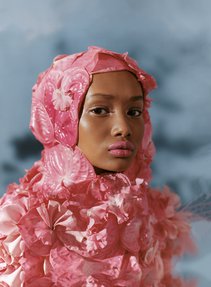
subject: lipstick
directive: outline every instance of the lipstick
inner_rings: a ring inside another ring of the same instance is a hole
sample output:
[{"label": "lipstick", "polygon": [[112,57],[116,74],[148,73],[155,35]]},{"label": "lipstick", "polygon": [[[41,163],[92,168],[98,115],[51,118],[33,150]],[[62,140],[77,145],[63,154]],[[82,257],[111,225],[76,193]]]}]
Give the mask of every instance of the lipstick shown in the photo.
[{"label": "lipstick", "polygon": [[135,147],[131,142],[127,141],[121,141],[110,145],[108,148],[109,153],[114,156],[117,157],[127,157],[131,156],[135,148]]}]

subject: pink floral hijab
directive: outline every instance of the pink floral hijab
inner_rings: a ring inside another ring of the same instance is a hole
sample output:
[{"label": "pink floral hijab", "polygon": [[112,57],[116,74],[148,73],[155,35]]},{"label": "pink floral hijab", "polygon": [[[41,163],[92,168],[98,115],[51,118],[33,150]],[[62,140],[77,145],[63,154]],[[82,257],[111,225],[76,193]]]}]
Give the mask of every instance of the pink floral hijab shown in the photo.
[{"label": "pink floral hijab", "polygon": [[61,144],[66,147],[75,148],[77,141],[78,134],[79,112],[88,89],[92,81],[92,75],[96,73],[102,73],[106,72],[127,70],[135,74],[142,87],[145,97],[144,113],[145,131],[143,141],[135,160],[132,166],[124,173],[132,180],[138,177],[150,181],[150,165],[154,152],[154,146],[151,139],[152,128],[148,111],[150,104],[150,99],[147,97],[148,93],[156,87],[156,83],[154,78],[138,67],[137,63],[129,57],[127,53],[121,54],[117,53],[98,47],[91,46],[87,51],[71,55],[60,55],[55,58],[52,65],[45,71],[39,75],[37,82],[33,87],[32,110],[30,125],[32,131],[36,138],[43,144],[45,149],[56,145]]}]

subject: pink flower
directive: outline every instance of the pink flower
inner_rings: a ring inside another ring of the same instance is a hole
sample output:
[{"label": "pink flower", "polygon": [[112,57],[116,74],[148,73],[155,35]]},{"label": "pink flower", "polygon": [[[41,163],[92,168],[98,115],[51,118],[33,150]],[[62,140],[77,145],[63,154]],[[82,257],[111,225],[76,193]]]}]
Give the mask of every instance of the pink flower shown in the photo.
[{"label": "pink flower", "polygon": [[[86,277],[84,274],[84,267],[86,260],[82,257],[75,253],[68,250],[65,247],[59,246],[58,247],[51,250],[50,255],[50,263],[53,269],[51,274],[52,280],[55,284],[55,286],[59,287],[74,286],[82,286],[82,282],[83,282]],[[81,284],[81,285],[75,285],[77,284]]]},{"label": "pink flower", "polygon": [[0,234],[6,236],[10,237],[19,234],[18,224],[22,217],[26,212],[27,211],[26,207],[27,203],[27,199],[24,197],[19,196],[21,197],[17,197],[14,203],[3,204],[0,208],[0,219],[1,217],[0,226]]},{"label": "pink flower", "polygon": [[40,256],[36,254],[34,256],[33,254],[30,250],[26,248],[24,255],[24,256],[21,260],[22,268],[24,272],[24,286],[31,287],[38,287],[36,286],[43,287],[56,287],[53,283],[51,279],[50,273],[52,270],[52,268],[49,261],[49,257],[47,256]]},{"label": "pink flower", "polygon": [[54,131],[54,127],[51,118],[48,113],[44,105],[40,102],[38,102],[34,108],[32,112],[31,123],[31,127],[32,131],[35,135],[37,139],[45,145],[48,145],[55,144]]},{"label": "pink flower", "polygon": [[101,287],[103,286],[107,287],[124,286],[130,286],[139,287],[142,274],[137,258],[133,256],[127,255],[117,255],[104,260],[94,259],[87,259],[73,252],[71,252],[67,249],[63,247],[53,248],[50,254],[50,262],[53,269],[52,272],[52,280],[55,284],[58,287],[74,286],[78,287],[85,286]]},{"label": "pink flower", "polygon": [[[4,202],[0,207],[0,219],[1,217],[0,226],[0,242],[4,251],[4,255],[7,254],[9,255],[11,259],[8,263],[9,264],[16,260],[15,258],[19,258],[23,254],[24,248],[24,243],[22,239],[20,234],[18,225],[22,217],[26,214],[28,206],[28,198],[21,195],[12,197],[14,196],[8,194],[7,199],[9,200]],[[14,193],[15,195],[15,190]]]},{"label": "pink flower", "polygon": [[131,195],[129,194],[129,190],[131,189],[124,189],[124,192],[118,194],[110,195],[108,197],[108,210],[116,216],[119,224],[120,224],[128,220],[129,218],[129,213],[131,210]]},{"label": "pink flower", "polygon": [[40,170],[42,163],[41,161],[36,161],[38,162],[35,162],[31,169],[27,171],[24,177],[20,179],[20,189],[29,191],[29,190],[33,189],[36,184],[36,183],[40,181],[42,177]]},{"label": "pink flower", "polygon": [[139,263],[139,259],[136,256],[132,255],[126,253],[124,257],[123,258],[121,269],[121,271],[118,278],[117,283],[120,286],[130,286],[137,287],[141,286],[142,272],[143,272],[141,267]]},{"label": "pink flower", "polygon": [[[93,256],[99,258],[107,258],[109,257],[119,249],[118,243],[119,239],[119,227],[118,225],[115,217],[111,215],[107,214],[106,219],[102,220],[101,224],[95,225],[93,221],[93,225],[88,226],[85,244],[86,246],[87,255],[89,256]],[[90,219],[90,223],[92,222]]]},{"label": "pink flower", "polygon": [[23,272],[20,270],[22,269],[20,265],[16,267],[12,266],[11,267],[10,269],[9,266],[3,274],[0,273],[0,286],[3,287],[23,287],[23,281],[24,283],[23,276]]},{"label": "pink flower", "polygon": [[41,255],[48,255],[54,243],[64,236],[66,230],[75,226],[75,219],[71,211],[67,209],[64,205],[59,203],[60,202],[50,200],[47,204],[43,203],[39,206],[33,208],[20,220],[19,225],[20,232],[24,241],[27,246],[34,254]]},{"label": "pink flower", "polygon": [[43,175],[43,179],[37,184],[47,191],[49,190],[55,194],[63,190],[73,184],[86,180],[86,179],[94,177],[95,175],[93,168],[77,148],[73,152],[73,150],[60,144],[45,150],[43,154],[43,162],[42,167],[40,170]]},{"label": "pink flower", "polygon": [[[71,94],[76,95],[77,95],[77,101],[79,101],[80,97],[86,92],[89,86],[91,78],[87,71],[83,68],[77,68],[79,67],[75,68],[70,68],[65,71],[64,74],[63,78],[61,82],[61,86],[62,90],[66,92],[66,93],[71,92]],[[76,100],[75,97],[74,100]]]},{"label": "pink flower", "polygon": [[15,287],[22,286],[23,280],[23,272],[21,264],[21,258],[24,252],[24,243],[21,237],[19,230],[18,225],[23,215],[26,214],[28,207],[28,198],[25,193],[20,191],[16,185],[10,185],[7,194],[3,197],[2,202],[0,206],[0,219],[1,217],[0,225],[0,286]]},{"label": "pink flower", "polygon": [[[58,66],[62,67],[56,63],[46,73],[41,76],[41,82],[38,78],[38,83],[34,87],[33,91],[32,112],[31,120],[30,124],[32,131],[38,140],[46,146],[51,146],[58,142],[70,146],[76,145],[77,134],[79,104],[81,101],[82,97],[88,89],[90,82],[90,76],[86,70],[82,68],[70,68],[63,71],[58,69]],[[70,64],[71,57],[64,57],[65,61]],[[58,63],[64,61],[61,58]]]},{"label": "pink flower", "polygon": [[119,250],[120,246],[118,245],[119,237],[119,227],[116,218],[111,214],[105,212],[105,217],[100,222],[98,215],[93,214],[93,210],[91,211],[83,209],[83,217],[77,219],[78,227],[83,225],[83,229],[76,228],[72,230],[68,230],[61,240],[63,241],[65,245],[68,249],[88,258],[106,258],[110,256]]},{"label": "pink flower", "polygon": [[55,109],[58,110],[65,111],[70,108],[71,104],[72,104],[73,100],[72,96],[70,94],[66,94],[62,89],[55,89],[53,93],[53,95],[52,99]]},{"label": "pink flower", "polygon": [[[142,222],[140,218],[134,218],[128,222],[123,230],[121,240],[122,238],[122,243],[125,248],[131,252],[135,253],[139,252],[140,248],[141,248],[140,243],[140,232],[142,224]],[[133,236],[130,235],[132,234]]]}]

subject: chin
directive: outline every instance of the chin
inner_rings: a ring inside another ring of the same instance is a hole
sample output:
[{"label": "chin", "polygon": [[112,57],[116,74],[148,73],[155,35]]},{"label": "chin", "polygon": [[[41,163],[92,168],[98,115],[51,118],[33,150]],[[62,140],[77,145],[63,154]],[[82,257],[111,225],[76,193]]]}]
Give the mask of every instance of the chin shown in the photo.
[{"label": "chin", "polygon": [[113,172],[122,172],[126,171],[129,167],[130,166],[125,166],[121,167],[117,167],[113,169]]},{"label": "chin", "polygon": [[104,166],[99,166],[101,167],[94,166],[94,167],[96,174],[109,173],[117,173],[126,171],[130,166],[131,164],[131,162],[122,162],[124,163],[120,162],[122,163],[115,164]]},{"label": "chin", "polygon": [[130,158],[130,160],[120,159],[119,160],[114,166],[113,170],[116,172],[123,172],[127,170],[131,165],[132,161]]}]

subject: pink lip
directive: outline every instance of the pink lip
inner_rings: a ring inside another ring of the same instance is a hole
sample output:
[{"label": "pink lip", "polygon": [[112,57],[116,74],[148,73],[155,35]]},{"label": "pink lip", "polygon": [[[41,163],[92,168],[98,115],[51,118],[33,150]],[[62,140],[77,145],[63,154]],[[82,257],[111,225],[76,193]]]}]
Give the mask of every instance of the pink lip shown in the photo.
[{"label": "pink lip", "polygon": [[113,144],[111,144],[108,148],[109,153],[113,155],[113,156],[120,157],[129,157],[133,152],[135,148],[135,147],[131,142],[127,141],[128,142],[122,141],[121,142],[117,142]]},{"label": "pink lip", "polygon": [[133,151],[135,148],[134,144],[130,143],[132,142],[126,141],[120,141],[122,142],[117,142],[113,144],[111,144],[108,148],[109,151],[112,150],[120,149],[125,150],[129,150]]}]

